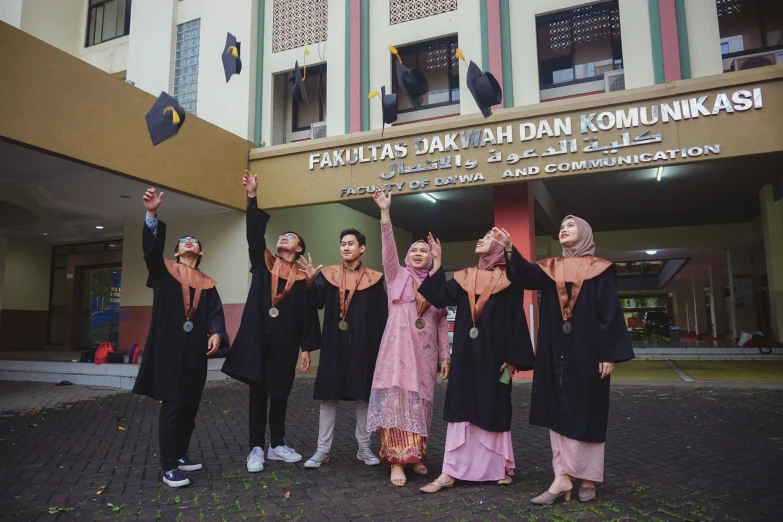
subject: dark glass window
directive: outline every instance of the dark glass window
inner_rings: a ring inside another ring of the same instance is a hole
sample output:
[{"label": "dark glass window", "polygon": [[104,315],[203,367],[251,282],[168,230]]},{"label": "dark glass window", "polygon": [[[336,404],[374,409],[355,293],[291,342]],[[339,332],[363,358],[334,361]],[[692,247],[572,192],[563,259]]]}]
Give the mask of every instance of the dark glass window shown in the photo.
[{"label": "dark glass window", "polygon": [[[454,104],[458,104],[460,100],[459,75],[459,64],[455,54],[458,46],[457,35],[449,37],[398,47],[398,51],[404,64],[410,68],[416,68],[426,77],[430,90],[423,97],[422,107],[431,108]],[[392,91],[398,94],[398,112],[408,112],[414,110],[413,106],[399,88],[394,62],[398,59],[392,55]]]},{"label": "dark glass window", "polygon": [[766,50],[772,50],[783,47],[783,3],[779,0],[716,0],[719,25],[721,53],[724,57],[731,57],[757,53]]},{"label": "dark glass window", "polygon": [[605,72],[622,68],[622,52],[619,10],[617,0],[609,1],[536,17],[540,89],[544,89],[602,79]]},{"label": "dark glass window", "polygon": [[326,117],[327,91],[326,87],[327,71],[326,64],[321,64],[307,67],[304,85],[309,105],[294,101],[292,112],[292,131],[297,132],[311,129],[312,124],[324,121]]},{"label": "dark glass window", "polygon": [[85,47],[96,45],[113,39],[129,35],[131,8],[131,0],[89,0],[87,24],[87,32],[85,42]]}]

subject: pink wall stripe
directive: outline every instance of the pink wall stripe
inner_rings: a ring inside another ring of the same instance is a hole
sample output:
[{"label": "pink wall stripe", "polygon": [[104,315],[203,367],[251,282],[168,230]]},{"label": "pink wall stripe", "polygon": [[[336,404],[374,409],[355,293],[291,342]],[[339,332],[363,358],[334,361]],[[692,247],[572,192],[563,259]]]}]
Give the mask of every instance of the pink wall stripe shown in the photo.
[{"label": "pink wall stripe", "polygon": [[664,67],[665,82],[677,81],[682,79],[680,60],[675,0],[659,0],[659,10]]},{"label": "pink wall stripe", "polygon": [[[500,4],[500,3],[499,0],[487,0],[487,29],[490,64],[483,64],[484,68],[488,68],[502,87],[503,83],[502,53],[501,44]],[[500,109],[504,107],[502,103],[493,107],[493,109]]]},{"label": "pink wall stripe", "polygon": [[350,63],[351,70],[350,75],[350,133],[361,132],[362,128],[361,117],[362,96],[368,93],[361,93],[361,0],[350,0],[350,52],[351,56]]}]

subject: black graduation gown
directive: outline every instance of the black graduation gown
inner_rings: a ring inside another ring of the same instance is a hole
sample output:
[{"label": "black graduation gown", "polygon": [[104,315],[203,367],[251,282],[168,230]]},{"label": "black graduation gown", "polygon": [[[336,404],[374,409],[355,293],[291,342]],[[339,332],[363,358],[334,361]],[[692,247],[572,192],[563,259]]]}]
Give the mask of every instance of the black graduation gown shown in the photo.
[{"label": "black graduation gown", "polygon": [[425,279],[419,288],[419,293],[436,308],[457,305],[450,370],[444,408],[444,420],[448,422],[468,422],[490,432],[510,432],[512,411],[511,398],[512,383],[504,384],[499,381],[503,373],[500,369],[504,363],[514,364],[519,370],[531,370],[534,364],[534,355],[526,318],[524,314],[521,288],[513,284],[488,299],[478,323],[479,335],[475,340],[468,335],[473,324],[467,292],[454,280],[446,281],[445,272],[441,269]]},{"label": "black graduation gown", "polygon": [[[193,329],[190,333],[183,330],[183,325],[186,321],[181,285],[167,270],[164,260],[166,224],[158,220],[156,238],[145,224],[142,236],[144,257],[149,273],[147,286],[153,289],[152,319],[133,393],[145,395],[164,401],[179,401],[189,404],[199,404],[207,375],[207,361],[208,339],[211,334],[220,334],[222,338],[221,346],[228,344],[222,303],[216,288],[202,290],[198,307],[192,318]],[[191,288],[191,303],[196,290]]]},{"label": "black graduation gown", "polygon": [[357,400],[368,402],[378,353],[388,315],[387,295],[382,278],[372,286],[355,292],[345,319],[350,326],[345,332],[338,329],[340,318],[339,288],[330,283],[323,274],[319,274],[311,291],[319,309],[325,309],[320,358],[313,394],[314,400]]},{"label": "black graduation gown", "polygon": [[[574,307],[571,318],[572,332],[567,336],[562,330],[563,321],[555,282],[547,276],[539,265],[526,260],[514,248],[507,268],[509,277],[528,289],[541,291],[538,338],[529,423],[547,428],[573,440],[598,443],[605,441],[609,408],[610,377],[600,379],[599,362],[622,362],[635,358],[617,292],[615,271],[613,265],[597,276],[584,282]],[[570,296],[571,283],[566,285]]]},{"label": "black graduation gown", "polygon": [[[293,385],[300,348],[304,351],[313,351],[320,347],[320,326],[317,309],[309,304],[306,280],[296,281],[290,292],[277,306],[280,314],[275,318],[270,318],[272,275],[267,266],[265,258],[266,251],[265,234],[270,215],[257,207],[257,200],[249,198],[246,216],[246,229],[252,276],[250,288],[238,331],[222,368],[222,372],[246,384],[257,384],[266,381],[268,395],[277,398],[288,398]],[[278,283],[278,292],[285,288],[286,278],[280,277]]]}]

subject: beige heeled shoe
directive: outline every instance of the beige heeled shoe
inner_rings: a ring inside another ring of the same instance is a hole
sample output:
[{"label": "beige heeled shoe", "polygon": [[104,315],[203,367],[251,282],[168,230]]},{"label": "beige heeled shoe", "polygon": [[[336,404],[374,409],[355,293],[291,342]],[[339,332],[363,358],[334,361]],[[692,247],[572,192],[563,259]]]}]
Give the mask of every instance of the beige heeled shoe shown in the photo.
[{"label": "beige heeled shoe", "polygon": [[596,497],[596,488],[594,487],[590,488],[580,487],[578,495],[580,502],[588,502],[594,500]]},{"label": "beige heeled shoe", "polygon": [[572,490],[568,490],[557,494],[547,491],[537,497],[530,500],[531,503],[535,505],[551,505],[555,503],[558,499],[563,498],[565,502],[571,501],[571,496]]}]

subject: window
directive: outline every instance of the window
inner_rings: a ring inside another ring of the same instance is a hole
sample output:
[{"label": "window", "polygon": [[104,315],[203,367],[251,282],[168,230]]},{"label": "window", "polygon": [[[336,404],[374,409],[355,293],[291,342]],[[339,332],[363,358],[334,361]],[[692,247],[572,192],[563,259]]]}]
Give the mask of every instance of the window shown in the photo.
[{"label": "window", "polygon": [[198,75],[200,30],[200,19],[196,19],[177,26],[176,54],[174,84],[174,96],[185,110],[195,115],[197,106]]},{"label": "window", "polygon": [[536,17],[540,89],[545,89],[603,79],[604,72],[622,68],[622,50],[618,0],[614,0]]},{"label": "window", "polygon": [[[458,46],[458,40],[456,35],[445,38],[423,42],[397,48],[403,63],[410,68],[416,68],[426,77],[430,90],[423,98],[422,107],[430,108],[456,104],[460,102],[459,73],[459,65],[455,53]],[[413,106],[401,90],[397,81],[395,66],[396,57],[392,55],[392,91],[398,94],[398,113],[409,112],[414,110]]]},{"label": "window", "polygon": [[85,48],[117,38],[125,36],[129,34],[131,10],[131,0],[89,0]]},{"label": "window", "polygon": [[783,3],[779,0],[716,0],[719,25],[721,53],[724,58],[756,53],[766,50],[771,50],[783,47]]},{"label": "window", "polygon": [[326,115],[326,63],[321,65],[309,66],[307,68],[305,81],[303,82],[309,103],[309,107],[305,104],[294,101],[292,112],[292,132],[298,132],[311,129],[313,123],[325,121]]}]

